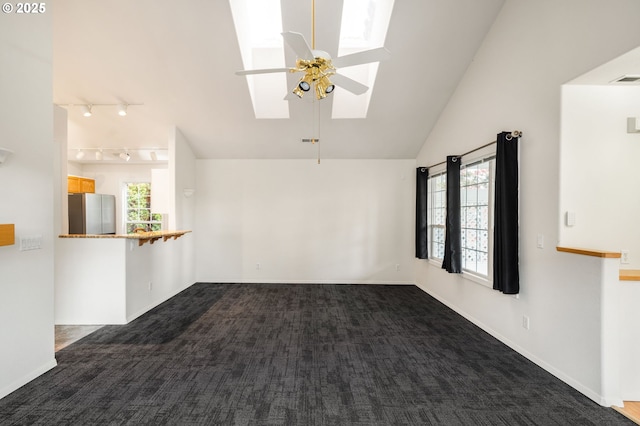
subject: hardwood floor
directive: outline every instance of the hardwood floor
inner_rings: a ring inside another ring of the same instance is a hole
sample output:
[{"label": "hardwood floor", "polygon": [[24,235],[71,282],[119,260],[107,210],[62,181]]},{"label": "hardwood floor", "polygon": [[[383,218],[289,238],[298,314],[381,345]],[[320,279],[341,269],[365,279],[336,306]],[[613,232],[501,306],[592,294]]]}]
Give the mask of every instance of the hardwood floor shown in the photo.
[{"label": "hardwood floor", "polygon": [[56,352],[74,342],[88,335],[102,327],[102,325],[55,325],[55,350]]},{"label": "hardwood floor", "polygon": [[613,406],[614,409],[624,415],[631,420],[640,425],[640,402],[636,401],[624,401],[624,407],[619,407]]}]

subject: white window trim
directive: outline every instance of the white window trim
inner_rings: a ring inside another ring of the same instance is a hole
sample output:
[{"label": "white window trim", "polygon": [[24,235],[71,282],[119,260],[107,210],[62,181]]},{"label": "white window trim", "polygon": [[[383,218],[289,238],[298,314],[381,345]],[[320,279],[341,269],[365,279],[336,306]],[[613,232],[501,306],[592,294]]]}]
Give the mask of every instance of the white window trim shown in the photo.
[{"label": "white window trim", "polygon": [[[126,179],[124,180],[120,180],[121,190],[121,197],[122,201],[121,206],[121,222],[122,234],[127,234],[127,225],[132,222],[127,222],[127,204],[128,184],[139,184],[146,183],[151,185],[151,181],[144,179]],[[166,221],[166,215],[162,213],[162,220],[158,222],[159,221],[147,221],[150,223],[161,223],[161,229],[165,229]],[[137,221],[140,222],[146,222],[144,221]]]},{"label": "white window trim", "polygon": [[[489,255],[488,276],[483,276],[468,270],[463,269],[461,274],[456,274],[462,278],[491,289],[493,288],[493,262],[494,232],[495,176],[495,166],[491,174],[491,187],[494,188],[490,191],[489,206],[489,216],[490,218],[488,251]],[[495,157],[496,153],[496,147],[495,144],[473,153],[475,155],[465,157],[465,161],[461,164],[461,168],[465,166],[491,157]],[[429,255],[428,262],[431,266],[442,269],[443,259],[434,258]],[[431,169],[428,177],[435,176],[446,171],[446,166],[443,166]]]}]

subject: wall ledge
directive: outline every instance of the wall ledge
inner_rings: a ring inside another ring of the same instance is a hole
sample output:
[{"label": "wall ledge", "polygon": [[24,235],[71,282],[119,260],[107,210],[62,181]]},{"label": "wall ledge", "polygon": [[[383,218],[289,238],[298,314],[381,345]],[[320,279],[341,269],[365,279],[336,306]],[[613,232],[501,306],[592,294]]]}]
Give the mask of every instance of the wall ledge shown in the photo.
[{"label": "wall ledge", "polygon": [[564,252],[583,255],[604,258],[621,258],[621,253],[617,252],[594,249],[557,246],[556,250],[560,252]]}]

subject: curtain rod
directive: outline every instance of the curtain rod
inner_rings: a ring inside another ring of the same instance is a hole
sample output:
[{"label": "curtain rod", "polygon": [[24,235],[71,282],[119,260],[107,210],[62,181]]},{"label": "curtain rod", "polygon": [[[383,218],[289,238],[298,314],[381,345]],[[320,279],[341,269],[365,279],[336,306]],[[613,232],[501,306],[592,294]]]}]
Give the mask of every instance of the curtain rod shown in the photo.
[{"label": "curtain rod", "polygon": [[[493,141],[486,144],[476,148],[457,156],[457,158],[460,158],[475,152],[492,145],[497,143],[497,141]],[[511,140],[514,138],[518,138],[522,136],[522,131],[515,130],[506,136],[506,140]],[[444,164],[446,164],[446,160],[441,162],[431,165],[427,167],[422,167],[421,170],[422,171]]]}]

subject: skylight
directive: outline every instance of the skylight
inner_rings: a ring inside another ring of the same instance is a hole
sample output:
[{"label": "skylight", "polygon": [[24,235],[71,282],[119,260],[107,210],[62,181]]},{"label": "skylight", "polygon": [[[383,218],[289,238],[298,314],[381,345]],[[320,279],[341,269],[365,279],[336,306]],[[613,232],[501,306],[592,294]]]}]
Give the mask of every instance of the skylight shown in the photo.
[{"label": "skylight", "polygon": [[[282,68],[285,62],[282,33],[282,24],[280,0],[230,0],[231,8],[243,62],[244,69]],[[288,102],[282,100],[287,91],[286,73],[275,73],[246,76],[256,118],[289,118]]]},{"label": "skylight", "polygon": [[[282,33],[283,29],[281,6],[281,0],[229,0],[243,62],[244,69],[280,68],[294,65],[285,63]],[[337,57],[384,46],[394,2],[394,0],[343,0],[339,46]],[[289,102],[282,100],[289,90],[287,86],[287,73],[280,72],[246,76],[256,118],[289,118]],[[325,101],[333,101],[332,118],[365,118],[375,83],[379,63],[373,63],[338,69],[339,73],[351,78],[369,87],[367,93],[357,96],[339,88]],[[331,46],[325,46],[319,40],[318,47],[331,51]]]},{"label": "skylight", "polygon": [[[342,56],[361,51],[384,46],[394,2],[394,0],[344,0],[338,56]],[[363,95],[354,95],[344,90],[335,90],[334,95],[332,114],[332,118],[366,118],[369,104],[374,87],[379,63],[372,63],[340,69],[337,72],[368,86],[369,90]]]}]

